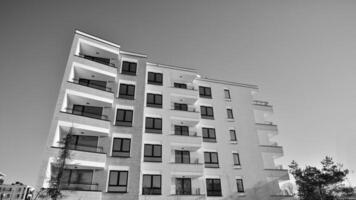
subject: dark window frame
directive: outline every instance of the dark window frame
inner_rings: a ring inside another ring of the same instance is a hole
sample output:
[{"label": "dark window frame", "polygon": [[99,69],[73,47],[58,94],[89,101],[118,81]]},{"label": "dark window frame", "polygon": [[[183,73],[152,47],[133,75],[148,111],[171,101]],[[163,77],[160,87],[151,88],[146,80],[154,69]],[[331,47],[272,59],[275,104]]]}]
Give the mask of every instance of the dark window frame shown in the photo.
[{"label": "dark window frame", "polygon": [[[203,142],[216,142],[216,130],[217,129],[213,128],[202,127],[202,130]],[[207,134],[207,135],[205,134],[206,132]]]},{"label": "dark window frame", "polygon": [[[163,85],[163,73],[152,72],[148,72],[147,82],[148,84],[159,85]],[[154,75],[153,76],[153,80],[150,80],[150,74]],[[161,81],[157,80],[159,75],[160,77],[161,75]]]},{"label": "dark window frame", "polygon": [[[118,170],[110,170],[109,174],[108,191],[108,192],[117,193],[127,193],[128,182],[129,172],[130,171]],[[111,174],[114,173],[118,173],[117,178],[117,183],[115,185],[111,184],[111,177],[112,179]],[[120,183],[120,179],[121,173],[126,173],[126,183],[125,185],[121,185]],[[110,187],[124,187],[125,189],[125,191],[114,191],[110,190]]]},{"label": "dark window frame", "polygon": [[187,89],[187,84],[186,83],[182,83],[174,82],[173,86],[174,88]]},{"label": "dark window frame", "polygon": [[[207,196],[222,196],[221,180],[219,179],[206,179],[206,186],[207,192]],[[209,182],[211,182],[212,190],[209,190],[209,184],[210,186]]]},{"label": "dark window frame", "polygon": [[180,103],[174,103],[174,110],[184,111],[188,111],[188,104]]},{"label": "dark window frame", "polygon": [[230,141],[232,141],[236,142],[237,140],[236,130],[232,129],[229,130],[230,137]]},{"label": "dark window frame", "polygon": [[[136,88],[134,84],[132,84],[120,83],[119,90],[119,96],[117,97],[124,99],[134,100],[135,98],[135,90]],[[129,92],[131,91],[133,90],[133,92]]]},{"label": "dark window frame", "polygon": [[[206,119],[214,119],[214,111],[212,106],[200,106],[201,116],[201,118]],[[212,112],[209,112],[210,111]]]},{"label": "dark window frame", "polygon": [[202,98],[212,98],[212,94],[211,87],[199,86],[199,96]]},{"label": "dark window frame", "polygon": [[243,179],[239,178],[237,180],[236,178],[237,192],[240,193],[244,193],[245,192],[244,188]]},{"label": "dark window frame", "polygon": [[174,134],[177,135],[185,136],[189,136],[189,126],[175,125],[174,126]]},{"label": "dark window frame", "polygon": [[[118,108],[116,112],[115,125],[118,126],[132,127],[133,121],[133,117],[134,119],[133,114],[133,110],[128,109],[124,109]],[[123,119],[124,120],[118,120],[119,115],[119,111],[123,111],[124,114]],[[126,119],[127,112],[131,112],[131,119],[129,120]]]},{"label": "dark window frame", "polygon": [[231,94],[229,89],[224,89],[224,95],[225,99],[231,99]]},{"label": "dark window frame", "polygon": [[[192,183],[191,178],[176,178],[176,195],[191,195],[192,193]],[[181,190],[178,190],[178,182],[181,182],[181,186],[180,184]],[[187,188],[186,189],[187,185],[185,182],[189,182],[189,187]]]},{"label": "dark window frame", "polygon": [[[81,85],[92,88],[111,92],[111,90],[107,88],[107,82],[105,81],[89,79],[83,78],[79,78],[78,80],[78,84]],[[98,83],[102,83],[103,85],[98,84]]]},{"label": "dark window frame", "polygon": [[[73,104],[72,110],[72,114],[87,117],[97,119],[103,119],[103,107],[95,106],[90,106],[78,104]],[[85,110],[89,108],[99,108],[101,109],[99,113],[89,112]],[[78,109],[79,108],[81,109]]]},{"label": "dark window frame", "polygon": [[122,61],[121,72],[121,74],[132,75],[136,75],[137,71],[137,67],[138,63],[136,62],[126,61]]},{"label": "dark window frame", "polygon": [[[184,150],[175,150],[175,163],[185,164],[189,164],[191,163],[190,160],[191,156],[190,158],[190,151]],[[178,159],[177,155],[180,156]]]},{"label": "dark window frame", "polygon": [[234,117],[232,108],[228,108],[226,109],[227,115],[227,119],[234,119]]},{"label": "dark window frame", "polygon": [[[112,155],[112,157],[130,157],[131,145],[131,138],[123,138],[115,137],[117,138],[113,138]],[[115,150],[114,148],[115,144],[115,141],[119,141],[117,140],[121,141],[119,142],[120,144],[120,148],[119,150]],[[127,141],[128,141],[128,150],[124,150],[124,142]],[[114,155],[116,153],[119,155]]]},{"label": "dark window frame", "polygon": [[[144,144],[144,162],[162,162],[162,145],[160,144]],[[151,147],[151,152],[147,152],[145,151],[146,147],[147,146],[151,146],[150,149]],[[158,157],[157,155],[154,155],[159,152],[155,152],[156,147],[160,147],[159,153]],[[149,155],[146,154],[149,153]]]},{"label": "dark window frame", "polygon": [[233,157],[233,162],[234,166],[241,166],[241,163],[239,153],[232,153]]},{"label": "dark window frame", "polygon": [[[148,133],[155,133],[162,134],[162,127],[163,123],[161,122],[163,122],[162,118],[146,117],[145,122],[145,132]],[[158,127],[156,127],[156,120],[160,120],[160,128]],[[148,128],[149,123],[148,122],[147,124],[148,120],[152,120],[152,128],[150,125]]]},{"label": "dark window frame", "polygon": [[[142,184],[144,183],[145,176],[148,177],[150,177],[150,187],[146,187],[146,188],[142,185],[142,195],[161,195],[162,193],[162,175],[154,174],[143,174],[143,179]],[[154,178],[152,177],[157,177],[158,175],[160,179],[160,186],[158,187],[153,187],[154,183]],[[154,191],[156,190],[159,190],[159,192]]]},{"label": "dark window frame", "polygon": [[[204,152],[204,160],[205,168],[219,168],[219,163],[218,152]],[[211,155],[215,154],[216,156],[216,161],[213,161],[213,156]],[[209,156],[209,161],[206,160],[205,157],[206,159],[206,154],[210,155]]]},{"label": "dark window frame", "polygon": [[[148,93],[147,92],[146,99],[147,97],[146,102],[146,106],[149,107],[162,108],[163,102],[163,98],[162,94]],[[153,100],[153,102],[149,102],[149,96],[152,96]],[[160,104],[159,101],[157,99],[159,98],[160,96]]]}]

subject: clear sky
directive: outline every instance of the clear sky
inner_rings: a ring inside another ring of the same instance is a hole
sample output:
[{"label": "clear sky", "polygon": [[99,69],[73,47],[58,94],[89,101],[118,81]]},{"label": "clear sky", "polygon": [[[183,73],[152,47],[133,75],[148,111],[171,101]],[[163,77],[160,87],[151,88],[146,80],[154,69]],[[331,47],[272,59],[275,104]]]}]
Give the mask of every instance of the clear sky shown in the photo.
[{"label": "clear sky", "polygon": [[[67,58],[75,28],[119,44],[124,50],[146,53],[151,61],[187,67],[197,68],[201,74],[213,78],[260,85],[259,99],[270,101],[274,106],[275,113],[274,120],[279,126],[280,134],[277,139],[284,148],[285,156],[279,161],[286,166],[293,159],[302,164],[317,164],[325,155],[329,155],[349,169],[356,170],[355,154],[356,125],[356,1],[265,0],[227,1],[202,0],[198,1],[178,0],[108,1],[49,1],[29,1],[1,0],[0,5],[0,171],[8,175],[7,182],[18,180],[28,184],[35,184],[42,155]],[[352,183],[356,184],[356,176],[354,172],[351,176]]]}]

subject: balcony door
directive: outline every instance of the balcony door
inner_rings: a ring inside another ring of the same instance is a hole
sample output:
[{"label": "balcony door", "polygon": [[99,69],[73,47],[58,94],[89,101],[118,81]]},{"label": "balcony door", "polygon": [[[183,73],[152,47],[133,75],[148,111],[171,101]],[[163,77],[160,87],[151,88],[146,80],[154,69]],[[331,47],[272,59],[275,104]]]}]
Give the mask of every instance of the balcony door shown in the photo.
[{"label": "balcony door", "polygon": [[191,179],[189,178],[176,178],[176,194],[179,195],[190,195],[192,194],[191,189]]},{"label": "balcony door", "polygon": [[93,190],[94,188],[92,187],[93,183],[92,184],[93,174],[93,170],[79,169],[65,169],[61,178],[61,186],[63,189],[76,190]]},{"label": "balcony door", "polygon": [[190,153],[191,152],[187,151],[176,150],[175,153],[175,161],[176,163],[180,163],[189,164],[190,162]]},{"label": "balcony door", "polygon": [[75,135],[74,135],[71,135],[69,145],[70,149],[76,150],[80,150],[85,151],[94,152],[98,151],[97,145],[98,143],[98,137],[96,136]]},{"label": "balcony door", "polygon": [[73,107],[72,113],[74,114],[88,117],[93,118],[101,119],[102,115],[103,108],[102,107],[86,106],[74,104]]}]

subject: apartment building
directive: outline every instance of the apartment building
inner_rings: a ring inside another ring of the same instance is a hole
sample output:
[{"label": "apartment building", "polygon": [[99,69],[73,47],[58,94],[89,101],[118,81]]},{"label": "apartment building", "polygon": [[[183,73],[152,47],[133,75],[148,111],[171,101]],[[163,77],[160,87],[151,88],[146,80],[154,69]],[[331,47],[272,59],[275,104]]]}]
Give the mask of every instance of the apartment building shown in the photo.
[{"label": "apartment building", "polygon": [[273,110],[267,102],[254,100],[254,96],[257,92],[257,86],[201,77],[196,70],[187,68],[158,64],[149,62],[146,55],[124,51],[116,44],[76,30],[74,37],[51,125],[38,185],[40,187],[49,187],[49,182],[58,169],[57,159],[64,145],[60,142],[70,133],[70,142],[66,145],[70,150],[70,155],[66,160],[60,186],[64,199],[108,200],[119,199],[163,199],[186,199],[190,200],[207,199],[284,199],[279,193],[279,181],[288,180],[288,172],[275,164],[274,159],[283,155],[282,147],[277,145],[271,138],[277,134],[277,126],[270,122],[266,122],[265,116],[270,115]]},{"label": "apartment building", "polygon": [[32,196],[34,189],[33,187],[26,185],[23,184],[19,182],[15,182],[17,183],[9,184],[4,184],[0,185],[0,200],[28,200],[32,199]]}]

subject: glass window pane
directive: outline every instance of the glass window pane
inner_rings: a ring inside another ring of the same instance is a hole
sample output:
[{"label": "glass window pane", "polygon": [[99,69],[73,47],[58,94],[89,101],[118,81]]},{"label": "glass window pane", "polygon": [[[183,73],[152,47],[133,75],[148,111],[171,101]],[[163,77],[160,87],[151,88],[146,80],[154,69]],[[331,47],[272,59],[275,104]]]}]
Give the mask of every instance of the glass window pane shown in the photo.
[{"label": "glass window pane", "polygon": [[130,141],[132,140],[128,139],[123,139],[122,151],[128,152],[129,150],[130,152]]},{"label": "glass window pane", "polygon": [[135,90],[135,86],[131,85],[128,86],[128,90],[127,94],[131,96],[134,96]]},{"label": "glass window pane", "polygon": [[208,138],[209,137],[208,130],[207,128],[203,128],[202,130],[203,136],[204,138]]},{"label": "glass window pane", "polygon": [[117,112],[117,121],[123,121],[124,119],[124,110],[120,109],[118,109]]},{"label": "glass window pane", "polygon": [[116,185],[117,184],[118,176],[118,172],[116,171],[110,171],[109,184],[110,185]]},{"label": "glass window pane", "polygon": [[127,122],[132,122],[133,115],[133,111],[132,110],[128,110],[126,111],[125,120]]},{"label": "glass window pane", "polygon": [[154,147],[154,155],[152,156],[157,156],[157,157],[161,156],[161,147],[163,146],[158,145],[154,145],[153,149]]},{"label": "glass window pane", "polygon": [[158,104],[162,105],[162,95],[156,95],[155,100],[157,105]]},{"label": "glass window pane", "polygon": [[153,128],[153,118],[146,117],[146,126],[145,124],[146,128]]},{"label": "glass window pane", "polygon": [[204,152],[204,159],[205,163],[210,163],[211,162],[210,157],[210,153],[208,152]]},{"label": "glass window pane", "polygon": [[153,178],[153,183],[152,187],[155,187],[160,188],[161,186],[161,177],[158,175],[154,175]]},{"label": "glass window pane", "polygon": [[207,115],[206,107],[202,106],[201,107],[201,115]]},{"label": "glass window pane", "polygon": [[157,129],[162,129],[162,120],[157,118],[155,119],[155,123],[154,127]]},{"label": "glass window pane", "polygon": [[152,94],[147,94],[147,103],[152,104],[154,104],[154,95]]},{"label": "glass window pane", "polygon": [[156,81],[162,83],[163,79],[163,74],[157,73],[156,74]]},{"label": "glass window pane", "polygon": [[149,175],[143,175],[143,187],[151,187],[151,176]]},{"label": "glass window pane", "polygon": [[128,172],[120,172],[119,185],[127,185],[127,180]]},{"label": "glass window pane", "polygon": [[152,145],[148,144],[145,144],[144,149],[144,155],[147,156],[151,156],[152,154]]},{"label": "glass window pane", "polygon": [[121,149],[121,139],[119,138],[115,138],[113,144],[113,150],[116,151],[120,151]]},{"label": "glass window pane", "polygon": [[209,116],[213,116],[213,108],[209,107],[207,107],[207,115]]},{"label": "glass window pane", "polygon": [[218,157],[216,152],[212,152],[214,153],[211,153],[211,162],[214,163],[218,163]]},{"label": "glass window pane", "polygon": [[154,81],[154,78],[155,76],[153,72],[148,72],[148,81]]}]

